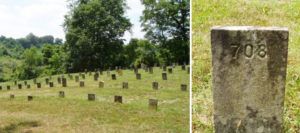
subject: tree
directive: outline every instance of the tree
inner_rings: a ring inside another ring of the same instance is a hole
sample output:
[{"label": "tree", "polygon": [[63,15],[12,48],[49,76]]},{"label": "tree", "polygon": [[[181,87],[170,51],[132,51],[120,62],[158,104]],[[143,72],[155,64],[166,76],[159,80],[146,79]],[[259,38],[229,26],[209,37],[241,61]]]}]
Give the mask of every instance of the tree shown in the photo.
[{"label": "tree", "polygon": [[180,63],[189,62],[189,21],[190,17],[189,0],[141,0],[145,7],[145,9],[141,18],[143,29],[146,33],[145,37],[152,41],[151,42],[156,44],[160,44],[161,48],[164,52],[162,57],[163,57],[166,63],[172,63],[176,62]]},{"label": "tree", "polygon": [[29,48],[31,49],[26,49],[23,54],[23,57],[24,59],[21,67],[17,68],[20,70],[18,70],[19,74],[18,73],[18,78],[23,80],[26,79],[30,79],[38,77],[41,72],[42,60],[42,55],[38,49],[36,48]]},{"label": "tree", "polygon": [[64,26],[66,33],[66,48],[68,56],[68,68],[72,71],[78,71],[86,69],[92,70],[96,68],[106,68],[117,65],[119,53],[122,51],[123,39],[121,39],[125,32],[130,29],[131,25],[129,19],[124,16],[125,10],[125,0],[75,0],[70,6],[70,10],[69,14],[65,17],[65,21]]},{"label": "tree", "polygon": [[124,54],[127,66],[133,66],[138,67],[142,64],[149,66],[154,66],[154,64],[156,64],[160,63],[159,60],[159,51],[157,46],[151,43],[147,40],[131,39],[131,40],[128,45],[127,44],[124,48]]}]

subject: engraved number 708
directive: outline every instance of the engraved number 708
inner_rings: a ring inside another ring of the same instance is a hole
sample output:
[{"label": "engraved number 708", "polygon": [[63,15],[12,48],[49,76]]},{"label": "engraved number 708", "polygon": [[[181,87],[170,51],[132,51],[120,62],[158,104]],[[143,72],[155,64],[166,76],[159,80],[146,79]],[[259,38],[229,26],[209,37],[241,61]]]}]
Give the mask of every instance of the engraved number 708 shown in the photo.
[{"label": "engraved number 708", "polygon": [[239,51],[242,49],[244,50],[243,54],[247,57],[250,58],[254,56],[256,54],[262,58],[264,58],[265,57],[267,53],[266,49],[266,45],[265,44],[261,44],[257,45],[256,50],[252,44],[247,44],[243,46],[235,44],[232,44],[231,47],[233,51],[233,58],[236,59],[238,58]]}]

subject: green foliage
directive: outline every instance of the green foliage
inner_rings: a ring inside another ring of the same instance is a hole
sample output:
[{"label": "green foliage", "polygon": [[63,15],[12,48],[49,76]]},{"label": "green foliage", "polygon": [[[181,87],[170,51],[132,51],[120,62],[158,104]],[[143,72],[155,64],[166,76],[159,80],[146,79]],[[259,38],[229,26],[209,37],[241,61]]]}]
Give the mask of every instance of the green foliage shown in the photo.
[{"label": "green foliage", "polygon": [[144,65],[150,66],[154,66],[154,64],[160,64],[158,47],[147,40],[132,39],[129,43],[129,44],[124,46],[124,47],[125,64],[128,66],[132,66],[139,67],[143,64]]},{"label": "green foliage", "polygon": [[68,67],[70,71],[78,71],[86,69],[92,70],[96,68],[107,68],[111,66],[118,66],[120,55],[122,51],[123,40],[121,38],[124,34],[124,32],[130,29],[131,25],[129,19],[124,16],[125,10],[125,0],[76,0],[70,4],[70,10],[69,14],[65,17],[65,21],[64,25],[66,33],[66,49],[68,56]]},{"label": "green foliage", "polygon": [[62,46],[58,45],[54,45],[46,44],[42,47],[43,61],[43,63],[46,67],[43,73],[43,75],[52,75],[62,73],[66,72],[65,71],[65,64],[66,56]]},{"label": "green foliage", "polygon": [[18,68],[18,78],[23,80],[26,79],[30,79],[38,77],[41,73],[42,69],[41,68],[43,59],[42,54],[38,49],[33,47],[34,48],[26,49],[24,52],[23,57],[24,59],[22,64],[21,67]]},{"label": "green foliage", "polygon": [[145,7],[145,10],[143,11],[143,15],[141,18],[143,29],[146,33],[146,37],[154,43],[156,44],[160,44],[162,52],[162,58],[164,58],[164,62],[168,64],[176,62],[181,63],[189,63],[189,30],[190,10],[189,6],[190,0],[161,0],[157,1],[153,0],[141,0]]}]

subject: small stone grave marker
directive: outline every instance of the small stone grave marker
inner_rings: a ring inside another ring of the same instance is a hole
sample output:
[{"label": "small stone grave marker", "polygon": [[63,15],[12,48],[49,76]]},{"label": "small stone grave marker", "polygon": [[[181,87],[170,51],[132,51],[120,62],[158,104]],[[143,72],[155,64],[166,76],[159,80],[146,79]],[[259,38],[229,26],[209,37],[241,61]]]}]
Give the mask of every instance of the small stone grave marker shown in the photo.
[{"label": "small stone grave marker", "polygon": [[149,109],[152,109],[157,110],[158,108],[158,100],[156,99],[149,99]]},{"label": "small stone grave marker", "polygon": [[114,98],[114,102],[118,103],[122,103],[122,96],[115,96]]}]

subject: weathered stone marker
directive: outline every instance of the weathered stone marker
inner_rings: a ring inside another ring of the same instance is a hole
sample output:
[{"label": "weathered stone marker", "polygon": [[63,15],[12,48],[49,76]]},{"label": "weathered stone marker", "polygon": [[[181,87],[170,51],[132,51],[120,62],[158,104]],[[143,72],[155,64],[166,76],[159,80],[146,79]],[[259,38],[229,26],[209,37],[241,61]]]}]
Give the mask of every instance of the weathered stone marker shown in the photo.
[{"label": "weathered stone marker", "polygon": [[141,74],[139,73],[136,74],[136,79],[139,80],[141,80]]},{"label": "weathered stone marker", "polygon": [[10,99],[14,99],[15,97],[15,95],[11,94],[10,97]]},{"label": "weathered stone marker", "polygon": [[229,26],[227,27],[214,27],[211,31],[212,54],[213,76],[213,88],[214,116],[214,127],[216,133],[283,133],[283,111],[287,60],[289,32],[287,28],[271,27],[261,27],[239,26]]},{"label": "weathered stone marker", "polygon": [[33,96],[28,96],[28,99],[27,97],[28,101],[32,101],[33,100]]},{"label": "weathered stone marker", "polygon": [[61,83],[61,77],[58,77],[57,80],[60,85]]},{"label": "weathered stone marker", "polygon": [[114,74],[110,75],[112,76],[112,80],[116,80],[116,75]]},{"label": "weathered stone marker", "polygon": [[181,91],[187,91],[187,85],[185,84],[181,84]]},{"label": "weathered stone marker", "polygon": [[88,100],[91,101],[95,101],[96,97],[95,94],[88,94]]},{"label": "weathered stone marker", "polygon": [[118,103],[122,103],[122,96],[115,96],[114,98],[114,102]]},{"label": "weathered stone marker", "polygon": [[31,85],[29,84],[27,84],[27,89],[30,89],[31,87]]},{"label": "weathered stone marker", "polygon": [[67,87],[67,79],[66,78],[62,78],[62,87]]},{"label": "weathered stone marker", "polygon": [[11,88],[8,84],[7,86],[7,90],[10,90]]},{"label": "weathered stone marker", "polygon": [[123,82],[122,87],[124,89],[128,89],[128,82]]},{"label": "weathered stone marker", "polygon": [[173,73],[173,69],[172,68],[168,68],[168,73],[171,74]]},{"label": "weathered stone marker", "polygon": [[54,87],[54,83],[53,82],[49,82],[49,86],[50,88]]},{"label": "weathered stone marker", "polygon": [[186,65],[182,65],[181,68],[184,72],[186,69]]},{"label": "weathered stone marker", "polygon": [[167,66],[164,65],[163,67],[163,71],[166,71],[167,70]]},{"label": "weathered stone marker", "polygon": [[79,82],[79,76],[77,74],[75,77],[75,82]]},{"label": "weathered stone marker", "polygon": [[152,109],[157,110],[158,106],[158,100],[156,99],[149,99],[149,109]]},{"label": "weathered stone marker", "polygon": [[41,83],[37,83],[37,88],[41,88]]},{"label": "weathered stone marker", "polygon": [[80,81],[80,87],[84,87],[84,81]]},{"label": "weathered stone marker", "polygon": [[22,89],[22,84],[18,84],[18,89]]},{"label": "weathered stone marker", "polygon": [[49,83],[49,78],[47,78],[45,80],[47,86]]},{"label": "weathered stone marker", "polygon": [[163,80],[167,80],[167,73],[162,73],[162,78]]},{"label": "weathered stone marker", "polygon": [[65,96],[65,92],[63,91],[59,91],[59,96],[60,98],[64,98]]},{"label": "weathered stone marker", "polygon": [[94,81],[98,81],[99,75],[99,73],[95,73],[94,76]]},{"label": "weathered stone marker", "polygon": [[158,90],[159,86],[158,88],[159,85],[158,82],[154,82],[152,83],[152,87],[154,90]]},{"label": "weathered stone marker", "polygon": [[100,81],[99,84],[99,88],[104,88],[104,81]]},{"label": "weathered stone marker", "polygon": [[149,67],[149,74],[153,74],[153,67]]}]

